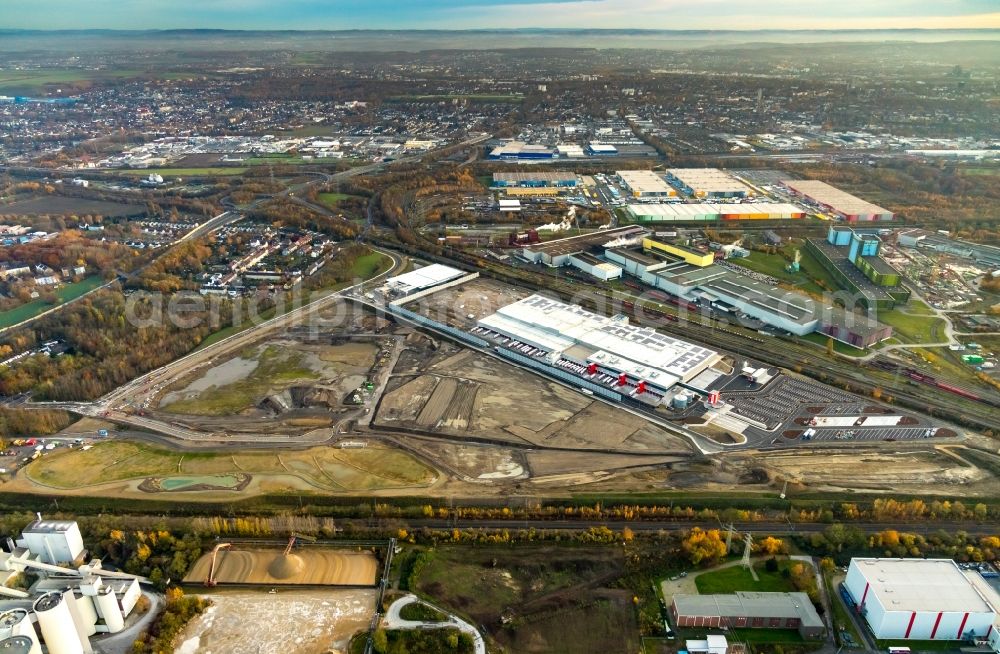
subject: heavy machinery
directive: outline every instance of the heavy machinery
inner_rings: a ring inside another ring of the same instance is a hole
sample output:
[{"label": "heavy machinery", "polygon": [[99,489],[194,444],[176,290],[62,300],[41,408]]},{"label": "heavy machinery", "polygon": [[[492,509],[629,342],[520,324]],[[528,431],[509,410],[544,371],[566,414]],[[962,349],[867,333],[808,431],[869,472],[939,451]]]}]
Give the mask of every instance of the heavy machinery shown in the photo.
[{"label": "heavy machinery", "polygon": [[209,574],[205,582],[205,586],[209,587],[213,587],[217,585],[215,578],[217,567],[218,554],[221,549],[231,549],[231,543],[219,543],[213,548]]},{"label": "heavy machinery", "polygon": [[283,554],[284,556],[288,556],[291,552],[295,544],[296,540],[305,540],[311,542],[315,542],[316,538],[308,535],[295,532],[291,532],[289,539]]}]

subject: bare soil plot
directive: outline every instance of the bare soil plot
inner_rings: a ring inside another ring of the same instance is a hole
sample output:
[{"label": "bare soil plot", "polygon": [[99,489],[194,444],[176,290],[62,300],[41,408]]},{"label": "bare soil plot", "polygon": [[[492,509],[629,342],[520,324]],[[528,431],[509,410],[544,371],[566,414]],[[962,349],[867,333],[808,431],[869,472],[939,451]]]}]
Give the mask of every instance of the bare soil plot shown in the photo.
[{"label": "bare soil plot", "polygon": [[[294,550],[286,556],[281,549],[223,550],[217,554],[216,581],[220,583],[279,585],[374,585],[377,579],[378,561],[370,551],[350,551],[307,547]],[[205,583],[211,567],[212,554],[205,554],[194,564],[184,579],[184,583]]]},{"label": "bare soil plot", "polygon": [[[251,652],[279,652],[283,654],[315,654],[320,651],[346,654],[349,640],[356,633],[365,629],[374,614],[376,595],[375,590],[332,589],[320,591],[302,590],[287,591],[279,590],[277,594],[242,590],[214,591],[207,595],[213,604],[183,630],[176,644],[176,654],[199,654],[203,652],[215,654],[247,654]],[[252,634],[254,648],[247,648],[248,634]]]},{"label": "bare soil plot", "polygon": [[755,456],[754,463],[772,474],[798,481],[808,486],[896,491],[911,490],[924,493],[941,492],[955,493],[956,488],[983,489],[996,487],[996,477],[989,472],[935,450],[905,450],[893,452],[853,448],[849,450],[805,453],[799,451],[768,454]]},{"label": "bare soil plot", "polygon": [[501,440],[514,444],[527,444],[572,449],[615,449],[660,452],[688,452],[690,447],[685,440],[638,417],[573,391],[529,372],[471,350],[442,349],[424,352],[424,361],[419,360],[420,351],[407,350],[399,357],[406,369],[386,387],[377,410],[374,425],[387,428],[400,427],[457,436],[471,436]]}]

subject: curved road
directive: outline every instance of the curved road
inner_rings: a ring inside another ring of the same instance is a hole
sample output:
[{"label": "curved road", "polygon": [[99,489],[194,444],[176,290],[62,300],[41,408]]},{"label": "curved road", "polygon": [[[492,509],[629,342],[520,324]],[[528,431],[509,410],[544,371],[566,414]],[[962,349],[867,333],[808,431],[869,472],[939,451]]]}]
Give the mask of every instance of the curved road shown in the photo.
[{"label": "curved road", "polygon": [[[441,608],[420,599],[411,593],[392,603],[383,619],[384,624],[386,628],[395,630],[432,629],[453,627],[458,629],[462,632],[468,634],[473,638],[476,654],[486,654],[485,642],[478,630],[469,623]],[[400,615],[401,608],[414,603],[422,604],[449,616],[447,620],[433,622],[404,620]]]}]

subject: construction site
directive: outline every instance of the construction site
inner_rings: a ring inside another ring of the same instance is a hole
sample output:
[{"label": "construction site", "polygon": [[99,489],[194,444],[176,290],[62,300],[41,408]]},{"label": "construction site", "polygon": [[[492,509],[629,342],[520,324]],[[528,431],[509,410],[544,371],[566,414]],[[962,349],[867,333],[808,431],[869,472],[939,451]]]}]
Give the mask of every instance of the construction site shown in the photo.
[{"label": "construction site", "polygon": [[309,546],[316,538],[301,534],[292,534],[283,550],[237,543],[219,543],[211,552],[204,555],[192,566],[182,581],[186,584],[203,584],[210,587],[221,585],[251,586],[260,585],[374,587],[378,579],[379,561],[371,548],[348,550]]}]

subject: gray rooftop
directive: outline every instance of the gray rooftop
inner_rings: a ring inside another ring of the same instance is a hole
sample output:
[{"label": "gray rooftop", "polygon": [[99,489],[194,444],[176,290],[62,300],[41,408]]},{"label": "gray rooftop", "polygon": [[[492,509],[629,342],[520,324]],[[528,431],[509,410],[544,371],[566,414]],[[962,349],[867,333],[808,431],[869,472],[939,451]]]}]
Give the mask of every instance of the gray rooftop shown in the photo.
[{"label": "gray rooftop", "polygon": [[782,618],[799,618],[804,627],[824,627],[823,622],[806,594],[799,592],[788,593],[774,592],[737,592],[733,594],[701,595],[675,595],[673,599],[679,615],[700,616]]}]

